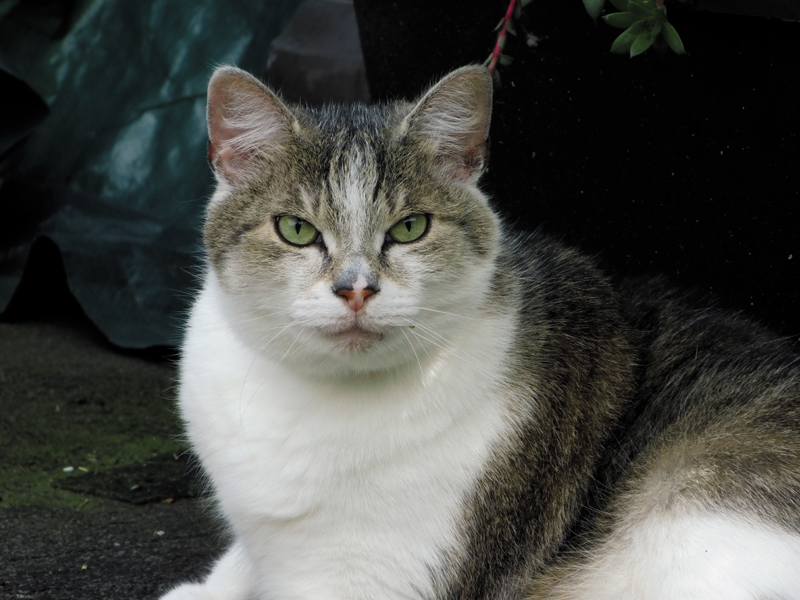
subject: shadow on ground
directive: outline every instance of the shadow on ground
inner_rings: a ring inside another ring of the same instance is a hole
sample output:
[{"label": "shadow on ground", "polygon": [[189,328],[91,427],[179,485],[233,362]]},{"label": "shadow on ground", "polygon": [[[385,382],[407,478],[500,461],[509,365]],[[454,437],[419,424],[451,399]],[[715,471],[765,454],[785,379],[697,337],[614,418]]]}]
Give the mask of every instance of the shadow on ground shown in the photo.
[{"label": "shadow on ground", "polygon": [[125,352],[110,345],[81,312],[67,290],[57,257],[43,246],[35,273],[26,279],[0,322],[0,583],[1,599],[150,599],[181,580],[201,576],[224,542],[207,500],[200,497],[192,462],[180,440],[180,426],[174,412],[174,351]]}]

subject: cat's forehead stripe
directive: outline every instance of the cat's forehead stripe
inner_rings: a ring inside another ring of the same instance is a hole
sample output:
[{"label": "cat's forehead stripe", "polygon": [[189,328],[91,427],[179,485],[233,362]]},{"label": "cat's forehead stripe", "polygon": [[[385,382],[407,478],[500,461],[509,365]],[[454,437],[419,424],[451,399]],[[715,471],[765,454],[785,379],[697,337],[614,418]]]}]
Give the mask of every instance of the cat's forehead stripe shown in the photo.
[{"label": "cat's forehead stripe", "polygon": [[347,174],[345,178],[360,175],[363,181],[361,193],[365,202],[373,204],[384,203],[390,210],[394,210],[396,206],[394,193],[385,189],[385,182],[388,168],[387,163],[393,128],[392,124],[396,116],[392,107],[385,105],[366,106],[357,104],[346,106],[332,106],[316,109],[314,113],[323,148],[323,172]]},{"label": "cat's forehead stripe", "polygon": [[348,149],[349,159],[344,167],[336,173],[336,181],[331,180],[333,193],[331,199],[342,216],[345,217],[342,221],[351,237],[355,239],[359,236],[359,232],[366,228],[369,211],[368,212],[367,200],[372,198],[370,181],[371,168],[366,153],[354,146]]},{"label": "cat's forehead stripe", "polygon": [[[386,165],[385,154],[382,148],[378,148],[375,154],[375,180],[373,188],[372,203],[375,204],[378,202],[379,196],[382,189],[386,173]],[[391,195],[387,198],[391,203]]]}]

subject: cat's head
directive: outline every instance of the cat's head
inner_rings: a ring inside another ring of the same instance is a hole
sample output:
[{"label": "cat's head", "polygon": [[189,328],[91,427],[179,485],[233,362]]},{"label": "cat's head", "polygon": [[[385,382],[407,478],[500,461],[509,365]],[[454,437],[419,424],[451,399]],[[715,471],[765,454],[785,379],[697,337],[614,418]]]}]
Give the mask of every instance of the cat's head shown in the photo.
[{"label": "cat's head", "polygon": [[286,105],[258,80],[238,69],[223,66],[212,75],[208,96],[209,158],[219,184],[208,208],[204,237],[212,276],[218,280],[229,320],[247,343],[259,351],[317,373],[349,373],[385,369],[435,356],[456,329],[466,327],[492,294],[491,281],[500,238],[499,222],[477,184],[486,162],[492,91],[490,75],[481,67],[465,67],[446,76],[416,102],[374,106],[330,106],[318,110]]}]

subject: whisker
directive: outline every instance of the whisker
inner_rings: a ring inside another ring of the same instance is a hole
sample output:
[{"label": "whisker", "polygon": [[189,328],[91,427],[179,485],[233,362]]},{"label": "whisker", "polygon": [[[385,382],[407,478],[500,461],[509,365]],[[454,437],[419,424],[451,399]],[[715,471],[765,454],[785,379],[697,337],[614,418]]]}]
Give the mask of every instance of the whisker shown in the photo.
[{"label": "whisker", "polygon": [[[248,368],[242,383],[239,395],[240,415],[241,424],[240,429],[243,429],[243,425],[244,417],[251,401],[257,394],[264,382],[263,379],[250,396],[246,404],[242,406],[244,390],[249,378],[250,372],[258,357],[269,345],[273,341],[288,329],[295,325],[302,325],[310,320],[303,321],[297,321],[283,325],[277,333],[268,340],[260,344],[256,350],[256,355]],[[303,333],[301,329],[292,343],[278,362],[282,361]]]},{"label": "whisker", "polygon": [[411,330],[414,335],[443,350],[451,353],[462,360],[474,369],[488,377],[492,376],[492,373],[485,368],[480,362],[478,358],[467,352],[466,352],[450,343],[447,339],[429,328],[410,319],[407,319],[410,323],[426,332],[428,336],[415,330]]},{"label": "whisker", "polygon": [[279,310],[269,313],[258,313],[248,317],[239,319],[239,322],[244,323],[249,323],[258,322],[271,318],[278,316],[282,316],[290,313],[292,309],[286,309]]},{"label": "whisker", "polygon": [[464,320],[476,322],[481,322],[481,320],[456,313],[424,307],[418,306],[408,306],[409,309],[424,311],[432,312],[442,314],[459,318]]},{"label": "whisker", "polygon": [[419,322],[414,321],[410,319],[408,320],[413,323],[415,327],[418,327],[424,330],[430,334],[436,337],[445,343],[449,343],[448,342],[447,338],[439,334],[429,327]]},{"label": "whisker", "polygon": [[282,362],[291,352],[292,349],[298,340],[303,335],[304,331],[301,328],[290,345],[278,361],[278,363]]},{"label": "whisker", "polygon": [[426,398],[426,399],[430,404],[430,399],[426,380],[424,370],[422,366],[421,362],[412,342],[405,331],[402,328],[401,331],[408,342],[411,349],[417,361],[420,372],[421,377],[421,381]]}]

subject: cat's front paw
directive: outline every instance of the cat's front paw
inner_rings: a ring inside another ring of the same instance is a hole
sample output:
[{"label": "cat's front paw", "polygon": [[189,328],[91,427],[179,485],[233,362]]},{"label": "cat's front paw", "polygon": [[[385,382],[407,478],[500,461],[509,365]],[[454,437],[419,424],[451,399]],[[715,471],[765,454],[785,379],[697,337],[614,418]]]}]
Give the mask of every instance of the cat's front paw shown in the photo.
[{"label": "cat's front paw", "polygon": [[254,594],[253,580],[249,561],[243,547],[239,544],[234,544],[216,563],[211,572],[202,583],[184,583],[174,588],[158,600],[247,600],[252,598]]}]

